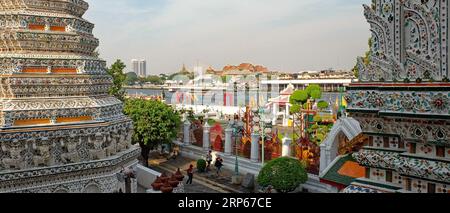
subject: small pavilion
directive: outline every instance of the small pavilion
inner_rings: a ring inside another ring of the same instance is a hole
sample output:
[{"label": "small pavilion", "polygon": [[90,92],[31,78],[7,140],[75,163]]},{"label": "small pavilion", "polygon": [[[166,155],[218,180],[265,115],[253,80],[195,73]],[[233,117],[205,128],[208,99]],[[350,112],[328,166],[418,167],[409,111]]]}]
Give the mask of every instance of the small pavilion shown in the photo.
[{"label": "small pavilion", "polygon": [[289,84],[287,88],[282,91],[281,90],[280,96],[271,99],[270,98],[266,107],[270,107],[272,111],[273,115],[273,122],[272,120],[273,125],[276,125],[280,117],[282,117],[283,125],[285,127],[289,126],[290,108],[291,106],[289,102],[291,95],[295,92],[295,88],[293,84]]}]

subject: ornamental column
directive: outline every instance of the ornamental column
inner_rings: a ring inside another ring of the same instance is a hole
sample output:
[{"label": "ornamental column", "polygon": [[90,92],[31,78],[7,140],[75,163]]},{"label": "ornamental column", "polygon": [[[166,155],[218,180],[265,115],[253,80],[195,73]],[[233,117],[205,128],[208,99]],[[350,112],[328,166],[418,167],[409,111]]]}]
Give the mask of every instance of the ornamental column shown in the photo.
[{"label": "ornamental column", "polygon": [[190,131],[191,123],[186,119],[184,123],[184,129],[183,131],[184,135],[183,142],[185,146],[189,146],[190,144]]},{"label": "ornamental column", "polygon": [[282,157],[289,157],[291,153],[291,150],[292,138],[291,138],[286,135],[282,140]]},{"label": "ornamental column", "polygon": [[204,150],[208,151],[211,150],[210,141],[210,127],[208,123],[206,122],[204,126],[203,135],[203,146]]},{"label": "ornamental column", "polygon": [[224,149],[226,157],[227,156],[231,156],[232,152],[232,138],[233,128],[232,130],[229,126],[225,131],[225,145]]},{"label": "ornamental column", "polygon": [[285,122],[286,122],[285,126],[289,126],[290,109],[290,104],[286,104],[286,109],[285,114],[286,118],[285,116]]},{"label": "ornamental column", "polygon": [[251,161],[255,163],[259,162],[259,145],[260,135],[256,133],[252,133],[251,138]]},{"label": "ornamental column", "polygon": [[272,125],[276,125],[277,119],[278,119],[279,107],[279,103],[273,103],[273,112],[272,112],[274,117],[272,121]]}]

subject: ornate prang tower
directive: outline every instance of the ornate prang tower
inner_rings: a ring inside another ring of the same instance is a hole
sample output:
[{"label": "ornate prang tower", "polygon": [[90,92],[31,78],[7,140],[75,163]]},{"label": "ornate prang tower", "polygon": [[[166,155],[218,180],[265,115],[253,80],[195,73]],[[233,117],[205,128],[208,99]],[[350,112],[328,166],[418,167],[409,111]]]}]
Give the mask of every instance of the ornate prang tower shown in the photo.
[{"label": "ornate prang tower", "polygon": [[350,114],[359,121],[365,134],[369,136],[369,144],[359,153],[354,154],[355,159],[366,168],[366,178],[356,180],[345,192],[399,192],[444,193],[450,192],[450,120],[449,43],[449,0],[373,0],[372,6],[365,6],[365,15],[371,27],[372,35],[372,53],[370,57],[370,63],[366,64],[360,58],[360,82],[350,85],[347,96]]},{"label": "ornate prang tower", "polygon": [[92,34],[93,25],[81,17],[89,7],[84,0],[0,0],[0,146],[0,192],[101,192],[136,191],[136,181],[124,183],[118,174],[123,168],[136,165],[139,148],[131,147],[132,123],[122,112],[122,102],[107,94],[113,79],[106,74],[106,63],[98,58],[94,52],[100,43]]}]

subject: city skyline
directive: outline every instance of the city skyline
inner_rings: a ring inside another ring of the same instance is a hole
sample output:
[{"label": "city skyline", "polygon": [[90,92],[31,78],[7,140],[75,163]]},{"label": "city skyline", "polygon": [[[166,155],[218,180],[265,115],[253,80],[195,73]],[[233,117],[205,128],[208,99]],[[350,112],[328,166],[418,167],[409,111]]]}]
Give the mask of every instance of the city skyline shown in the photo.
[{"label": "city skyline", "polygon": [[[152,58],[152,68],[148,75],[177,72],[184,63],[189,67],[195,66],[199,60],[203,67],[213,66],[217,70],[229,64],[251,63],[263,65],[274,71],[298,72],[302,70],[343,69],[351,69],[356,62],[356,57],[363,55],[368,48],[367,41],[370,36],[369,26],[364,18],[362,4],[369,4],[369,0],[329,1],[296,1],[292,0],[276,1],[271,0],[259,1],[251,0],[243,2],[234,0],[226,1],[174,0],[170,1],[154,0],[150,1],[134,0],[125,1],[115,0],[88,0],[90,8],[84,18],[97,25],[93,33],[102,41],[99,48],[101,57],[111,64],[118,58],[127,63],[127,71],[132,71],[131,58]],[[112,24],[110,17],[115,17]]]}]

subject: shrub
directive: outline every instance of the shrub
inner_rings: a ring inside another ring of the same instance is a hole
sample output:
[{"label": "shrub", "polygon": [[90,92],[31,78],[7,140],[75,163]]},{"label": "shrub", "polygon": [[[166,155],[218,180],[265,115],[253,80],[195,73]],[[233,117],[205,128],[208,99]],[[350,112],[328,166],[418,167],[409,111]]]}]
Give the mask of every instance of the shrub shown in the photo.
[{"label": "shrub", "polygon": [[322,93],[320,89],[316,90],[312,90],[310,94],[312,95],[310,95],[313,99],[317,99],[316,100],[321,98],[322,97]]},{"label": "shrub", "polygon": [[200,158],[197,162],[197,170],[200,172],[204,172],[206,171],[206,167],[207,163],[205,160],[201,159]]},{"label": "shrub", "polygon": [[309,97],[308,92],[307,92],[303,90],[297,90],[299,91],[295,91],[290,98],[290,103],[293,104],[298,104],[307,102],[307,101]]},{"label": "shrub", "polygon": [[318,85],[316,84],[313,84],[309,85],[306,89],[306,93],[307,91],[308,95],[313,96],[313,91],[321,91],[321,87]]},{"label": "shrub", "polygon": [[271,161],[266,164],[261,171],[258,176],[257,180],[260,185],[264,187],[272,186],[273,188],[282,193],[288,193],[293,191],[302,184],[306,182],[308,178],[305,166],[301,164],[299,160],[291,158],[283,157]]},{"label": "shrub", "polygon": [[329,107],[329,103],[325,101],[322,101],[318,102],[318,103],[317,107],[322,110],[324,110],[328,108]]}]

